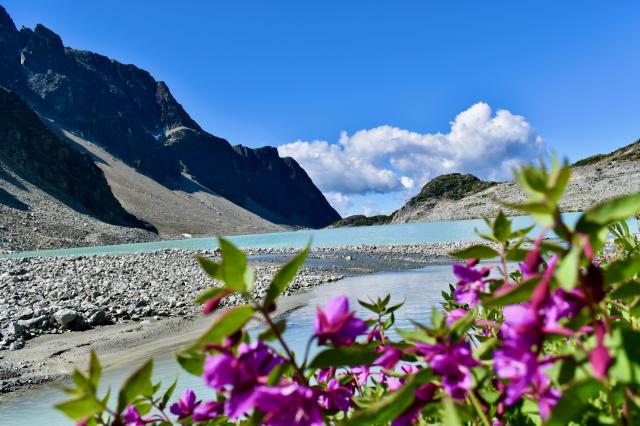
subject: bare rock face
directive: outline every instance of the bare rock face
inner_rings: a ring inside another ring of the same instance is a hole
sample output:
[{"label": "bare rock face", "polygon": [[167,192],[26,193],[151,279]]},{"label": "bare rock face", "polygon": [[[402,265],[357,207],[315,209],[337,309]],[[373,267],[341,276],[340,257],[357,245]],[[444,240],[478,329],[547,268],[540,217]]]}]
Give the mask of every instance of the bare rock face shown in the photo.
[{"label": "bare rock face", "polygon": [[133,65],[122,64],[99,54],[65,47],[59,36],[42,25],[18,31],[4,9],[0,5],[0,85],[15,91],[42,117],[97,144],[138,171],[170,188],[177,183],[182,174],[187,174],[211,191],[269,220],[282,224],[310,227],[324,227],[340,218],[302,168],[292,159],[279,157],[275,148],[252,149],[240,146],[233,147],[224,139],[212,135],[203,130],[174,98],[165,83],[156,81],[148,72]]},{"label": "bare rock face", "polygon": [[88,211],[95,217],[105,222],[118,225],[137,227],[145,227],[143,223],[125,211],[113,195],[102,172],[87,155],[79,153],[68,144],[61,140],[46,127],[32,110],[14,93],[0,87],[0,162],[23,178],[80,210]]}]

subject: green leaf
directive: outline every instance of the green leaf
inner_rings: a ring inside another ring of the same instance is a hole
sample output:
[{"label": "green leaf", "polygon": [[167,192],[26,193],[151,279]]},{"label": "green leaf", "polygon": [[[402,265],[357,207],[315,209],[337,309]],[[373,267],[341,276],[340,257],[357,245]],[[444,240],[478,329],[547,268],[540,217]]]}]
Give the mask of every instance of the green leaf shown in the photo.
[{"label": "green leaf", "polygon": [[204,355],[188,351],[184,351],[186,352],[181,352],[176,355],[177,360],[183,369],[193,375],[197,376],[201,376],[203,371],[203,366],[205,359]]},{"label": "green leaf", "polygon": [[358,299],[358,303],[363,307],[375,313],[378,313],[379,311],[378,307],[376,305],[368,303]]},{"label": "green leaf", "polygon": [[511,230],[512,222],[504,214],[501,209],[498,214],[493,223],[493,233],[497,240],[501,242],[505,242],[510,239],[511,234]]},{"label": "green leaf", "polygon": [[463,317],[457,320],[452,324],[451,329],[451,334],[456,338],[463,337],[466,333],[473,325],[477,316],[477,310],[472,310],[467,312]]},{"label": "green leaf", "polygon": [[444,410],[443,422],[443,426],[461,426],[462,424],[458,412],[457,408],[455,404],[451,398],[445,398],[443,402]]},{"label": "green leaf", "polygon": [[95,387],[92,384],[89,378],[82,374],[79,370],[75,369],[71,374],[71,378],[74,383],[78,389],[72,394],[81,394],[92,393],[95,391]]},{"label": "green leaf", "polygon": [[444,324],[445,320],[441,312],[438,308],[434,306],[431,311],[431,324],[434,329],[438,329],[442,327]]},{"label": "green leaf", "polygon": [[209,259],[199,256],[197,259],[204,271],[212,278],[220,281],[230,290],[242,293],[247,291],[247,287],[252,284],[253,279],[252,272],[247,266],[247,260],[245,254],[226,239],[220,237],[219,242],[222,254],[222,262],[218,263]]},{"label": "green leaf", "polygon": [[132,374],[124,383],[120,391],[118,399],[118,412],[121,412],[129,404],[135,400],[139,396],[153,396],[153,387],[151,379],[153,368],[153,360],[149,360],[141,367]]},{"label": "green leaf", "polygon": [[499,256],[498,252],[490,247],[483,245],[474,245],[467,248],[457,251],[450,252],[449,254],[455,257],[465,259],[491,259]]},{"label": "green leaf", "polygon": [[210,259],[206,258],[202,256],[197,256],[197,259],[201,267],[205,272],[208,275],[212,278],[218,280],[222,280],[223,278],[220,271],[221,264]]},{"label": "green leaf", "polygon": [[202,348],[206,343],[220,343],[224,338],[229,336],[242,328],[253,316],[255,311],[253,307],[249,305],[242,305],[230,308],[216,318],[210,327],[196,342],[190,349],[195,350]]},{"label": "green leaf", "polygon": [[559,165],[555,156],[553,159],[554,164],[548,180],[549,186],[549,190],[547,193],[547,197],[551,202],[556,203],[560,200],[566,189],[570,179],[571,173],[571,169],[566,163],[562,166]]},{"label": "green leaf", "polygon": [[499,293],[495,292],[489,296],[481,296],[483,306],[486,308],[497,306],[503,306],[521,303],[530,299],[541,278],[540,276],[534,276],[534,277],[526,280],[510,288]]},{"label": "green leaf", "polygon": [[78,421],[95,415],[101,412],[104,409],[101,403],[93,394],[87,394],[78,398],[55,405],[55,408],[60,411],[73,420]]},{"label": "green leaf", "polygon": [[271,283],[267,291],[264,303],[265,306],[269,306],[283,293],[295,276],[300,268],[304,263],[310,250],[310,246],[308,246],[299,253],[281,268],[277,272],[273,278]]},{"label": "green leaf", "polygon": [[521,262],[525,259],[528,252],[527,250],[516,247],[513,248],[508,250],[507,253],[507,260],[510,261],[517,262]]},{"label": "green leaf", "polygon": [[229,290],[223,287],[215,287],[204,290],[196,299],[196,304],[203,304],[210,300],[223,294],[229,292]]},{"label": "green leaf", "polygon": [[558,383],[563,384],[568,383],[574,379],[576,370],[578,366],[574,358],[568,358],[560,361],[560,366],[558,378]]},{"label": "green leaf", "polygon": [[614,299],[625,299],[635,297],[640,295],[640,282],[636,281],[631,281],[623,284],[615,290],[611,292],[610,297]]},{"label": "green leaf", "polygon": [[516,230],[512,232],[510,237],[513,238],[517,238],[526,236],[535,228],[535,224],[534,224],[527,227]]},{"label": "green leaf", "polygon": [[397,304],[385,309],[385,314],[389,314],[394,312],[401,308],[404,304],[405,303],[404,301],[398,304]]},{"label": "green leaf", "polygon": [[163,409],[167,406],[176,388],[177,384],[177,378],[176,378],[170,387],[164,393],[160,404],[160,408]]},{"label": "green leaf", "polygon": [[477,348],[475,352],[475,356],[479,359],[489,359],[492,354],[492,350],[497,347],[500,342],[497,337],[492,337],[485,341]]},{"label": "green leaf", "polygon": [[399,336],[408,341],[414,341],[426,343],[434,343],[434,338],[426,334],[424,330],[420,329],[411,329],[395,328],[396,332]]},{"label": "green leaf", "polygon": [[640,210],[640,193],[637,193],[614,198],[597,205],[589,210],[580,217],[576,226],[577,231],[588,233],[608,225],[615,222],[624,220],[632,216]]},{"label": "green leaf", "polygon": [[245,273],[247,268],[247,261],[245,253],[240,250],[227,240],[220,237],[219,242],[222,253],[222,273],[223,279],[227,287],[233,290],[240,292],[246,291]]},{"label": "green leaf", "polygon": [[586,409],[589,403],[589,399],[596,397],[601,390],[603,390],[603,384],[599,381],[591,378],[572,385],[572,386],[565,390],[562,397],[554,408],[550,418],[546,424],[548,426],[564,426],[574,421],[580,425],[580,416]]},{"label": "green leaf", "polygon": [[560,261],[554,275],[564,290],[572,290],[578,284],[578,276],[581,256],[583,248],[581,244],[574,244],[574,245],[566,256],[562,259]]},{"label": "green leaf", "polygon": [[413,401],[416,389],[422,384],[429,380],[430,376],[427,370],[423,371],[408,379],[402,387],[393,393],[388,394],[372,405],[364,409],[356,411],[353,416],[344,420],[340,425],[345,426],[364,426],[386,424],[396,418],[401,414],[410,406]]},{"label": "green leaf", "polygon": [[634,277],[640,273],[640,256],[636,255],[614,262],[610,263],[604,271],[604,276],[606,284],[621,282]]},{"label": "green leaf", "polygon": [[89,380],[95,390],[98,386],[100,381],[101,375],[101,367],[96,353],[93,349],[90,354],[89,373]]},{"label": "green leaf", "polygon": [[382,354],[372,352],[371,350],[358,347],[344,347],[340,348],[332,348],[324,350],[315,356],[309,365],[309,368],[325,368],[334,367],[355,366],[367,364],[370,364],[376,360]]}]

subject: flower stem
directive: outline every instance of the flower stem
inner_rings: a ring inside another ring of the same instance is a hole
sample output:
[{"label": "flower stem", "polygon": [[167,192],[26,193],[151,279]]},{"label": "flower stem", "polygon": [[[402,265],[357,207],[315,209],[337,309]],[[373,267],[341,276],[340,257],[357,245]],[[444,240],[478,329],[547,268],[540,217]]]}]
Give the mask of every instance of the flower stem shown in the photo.
[{"label": "flower stem", "polygon": [[492,426],[487,416],[486,415],[480,402],[473,391],[471,391],[470,393],[469,391],[469,396],[474,407],[484,426]]},{"label": "flower stem", "polygon": [[301,368],[297,364],[295,360],[294,354],[289,347],[269,315],[266,309],[260,306],[259,305],[258,309],[260,313],[264,316],[265,320],[280,343],[286,353],[289,360],[294,367],[297,373],[299,379],[303,384],[308,385],[308,382]]},{"label": "flower stem", "polygon": [[610,409],[610,413],[614,421],[617,426],[623,426],[623,423],[620,418],[615,402],[612,390],[612,386],[610,380],[607,378],[605,378],[605,384],[607,399]]}]

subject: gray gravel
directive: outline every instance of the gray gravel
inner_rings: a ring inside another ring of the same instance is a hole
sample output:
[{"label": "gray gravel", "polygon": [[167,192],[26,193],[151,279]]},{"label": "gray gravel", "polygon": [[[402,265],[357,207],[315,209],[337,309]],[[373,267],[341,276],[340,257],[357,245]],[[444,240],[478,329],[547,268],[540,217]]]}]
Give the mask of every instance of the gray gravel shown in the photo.
[{"label": "gray gravel", "polygon": [[[53,257],[39,257],[15,259],[0,259],[0,350],[20,350],[29,339],[42,334],[56,334],[71,330],[79,331],[123,321],[172,317],[191,318],[198,314],[199,308],[192,303],[194,296],[214,283],[201,270],[195,258],[196,253],[218,258],[219,251],[163,250],[162,251],[115,256]],[[287,290],[288,295],[316,286],[341,279],[344,275],[416,267],[429,263],[450,261],[446,252],[466,246],[468,242],[434,244],[378,246],[364,245],[314,249],[306,265]],[[256,273],[255,297],[263,297],[274,273],[297,249],[257,249],[247,251]],[[223,307],[244,303],[236,294],[223,300]]]}]

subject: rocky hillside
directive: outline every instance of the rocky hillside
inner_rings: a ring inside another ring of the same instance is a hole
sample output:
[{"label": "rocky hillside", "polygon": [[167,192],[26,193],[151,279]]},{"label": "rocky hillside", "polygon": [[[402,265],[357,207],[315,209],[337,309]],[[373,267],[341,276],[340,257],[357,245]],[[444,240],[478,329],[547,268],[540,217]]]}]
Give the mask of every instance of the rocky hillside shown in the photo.
[{"label": "rocky hillside", "polygon": [[[515,182],[506,182],[500,183],[483,181],[472,175],[454,173],[440,176],[425,184],[420,193],[407,202],[403,207],[388,216],[367,217],[359,215],[346,218],[333,224],[332,227],[349,226],[362,226],[392,223],[404,223],[428,221],[472,219],[486,217],[494,217],[501,208],[513,216],[520,213],[502,207],[501,202],[516,203],[524,201],[526,195]],[[560,203],[561,210],[569,212],[585,210],[597,203],[612,197],[640,191],[640,141],[639,141],[608,154],[598,155],[576,162],[572,167],[572,176],[565,195]]]},{"label": "rocky hillside", "polygon": [[[640,161],[618,160],[608,160],[601,163],[572,167],[572,176],[566,192],[560,203],[562,211],[579,211],[587,209],[599,202],[617,196],[640,191]],[[407,204],[392,215],[391,223],[402,223],[439,220],[451,220],[494,217],[501,208],[513,215],[520,213],[504,209],[499,202],[516,203],[524,201],[526,195],[514,181],[490,185],[487,189],[468,194],[459,199],[445,198],[435,201],[418,202],[411,205]]]},{"label": "rocky hillside", "polygon": [[640,139],[635,142],[619,149],[608,154],[598,154],[578,161],[571,166],[573,167],[577,167],[594,164],[605,163],[612,161],[627,160],[633,161],[640,160]]},{"label": "rocky hillside", "polygon": [[68,144],[62,141],[45,126],[34,112],[15,94],[0,87],[0,160],[6,168],[12,171],[25,180],[49,193],[67,204],[110,224],[143,228],[145,224],[123,209],[112,193],[103,174],[90,157],[75,150]]},{"label": "rocky hillside", "polygon": [[380,215],[372,216],[368,217],[364,215],[352,215],[335,222],[329,228],[353,227],[364,226],[381,225],[389,223],[391,219],[391,216],[384,215]]},{"label": "rocky hillside", "polygon": [[207,133],[193,120],[171,94],[166,84],[155,80],[149,73],[134,66],[123,64],[98,54],[65,47],[59,36],[44,26],[38,24],[33,30],[25,28],[18,31],[6,11],[0,6],[0,85],[12,89],[28,102],[36,112],[59,127],[95,144],[144,175],[171,189],[181,188],[180,179],[186,175],[207,189],[271,221],[295,226],[322,227],[340,218],[295,160],[280,158],[274,148],[253,149],[232,146],[225,140]]},{"label": "rocky hillside", "polygon": [[195,237],[215,235],[250,234],[254,233],[284,231],[283,227],[274,224],[214,193],[190,179],[188,175],[183,175],[172,190],[164,186],[147,176],[141,174],[97,145],[63,130],[60,135],[78,148],[84,150],[94,157],[95,162],[104,173],[114,194],[124,208],[141,219],[154,225],[163,239],[182,238],[185,233]]}]

